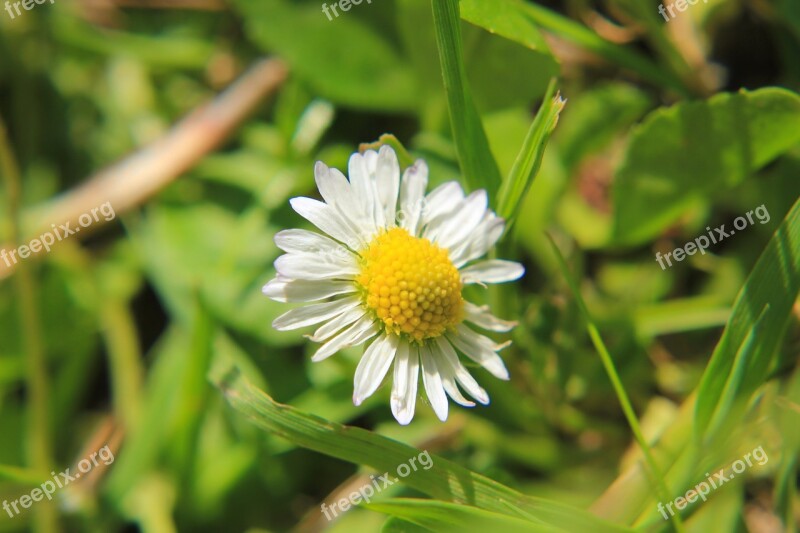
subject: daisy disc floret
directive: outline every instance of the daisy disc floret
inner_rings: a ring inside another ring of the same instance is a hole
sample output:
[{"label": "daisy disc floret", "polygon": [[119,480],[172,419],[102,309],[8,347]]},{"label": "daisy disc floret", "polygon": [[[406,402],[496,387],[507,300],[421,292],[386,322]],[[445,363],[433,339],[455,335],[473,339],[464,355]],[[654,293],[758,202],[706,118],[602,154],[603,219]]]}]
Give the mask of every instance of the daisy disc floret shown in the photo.
[{"label": "daisy disc floret", "polygon": [[357,405],[375,392],[393,367],[391,409],[399,423],[408,424],[413,418],[420,378],[435,413],[442,421],[448,417],[448,396],[459,405],[472,407],[476,404],[463,396],[461,389],[480,403],[488,404],[488,396],[462,364],[459,352],[501,379],[508,379],[508,372],[498,352],[509,343],[499,344],[466,324],[488,331],[507,332],[516,324],[492,316],[488,309],[463,300],[463,285],[509,282],[520,278],[525,271],[519,263],[500,260],[479,260],[499,240],[505,223],[488,208],[487,192],[480,190],[466,196],[458,182],[447,182],[426,195],[428,169],[424,161],[418,160],[401,175],[396,153],[388,146],[350,156],[348,177],[318,161],[315,168],[315,179],[323,201],[306,198],[292,198],[291,207],[323,233],[297,229],[281,231],[275,237],[276,245],[287,253],[275,261],[276,277],[264,286],[263,293],[277,301],[307,303],[278,317],[272,324],[279,331],[319,325],[309,339],[322,343],[311,361],[321,361],[344,348],[369,343],[355,372],[353,401]]}]

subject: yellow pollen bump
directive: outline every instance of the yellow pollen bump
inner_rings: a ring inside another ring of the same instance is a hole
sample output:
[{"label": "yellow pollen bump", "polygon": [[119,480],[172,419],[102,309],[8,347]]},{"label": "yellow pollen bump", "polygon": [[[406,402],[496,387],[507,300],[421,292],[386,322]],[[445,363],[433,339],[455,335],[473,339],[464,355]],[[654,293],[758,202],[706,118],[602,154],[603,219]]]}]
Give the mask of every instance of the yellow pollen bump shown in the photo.
[{"label": "yellow pollen bump", "polygon": [[432,243],[427,239],[414,237],[404,229],[395,227],[388,230],[374,238],[367,248],[361,251],[361,271],[356,280],[364,291],[365,304],[383,321],[387,331],[397,334],[405,333],[418,342],[441,335],[446,329],[459,323],[462,318],[463,300],[461,296],[462,285],[459,272],[450,259],[446,250]]}]

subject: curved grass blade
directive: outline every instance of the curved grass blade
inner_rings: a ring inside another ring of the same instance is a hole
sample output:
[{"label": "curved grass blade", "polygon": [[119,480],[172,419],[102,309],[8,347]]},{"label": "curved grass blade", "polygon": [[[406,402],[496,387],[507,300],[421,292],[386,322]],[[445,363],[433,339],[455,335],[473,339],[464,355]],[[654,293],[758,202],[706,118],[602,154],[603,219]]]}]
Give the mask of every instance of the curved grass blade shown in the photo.
[{"label": "curved grass blade", "polygon": [[570,530],[563,527],[557,527],[540,523],[534,523],[505,515],[468,506],[433,500],[397,498],[365,505],[368,509],[386,514],[406,521],[431,531],[443,533],[460,533],[464,531],[494,531],[499,530],[509,533],[538,533],[565,532]]},{"label": "curved grass blade", "polygon": [[[356,464],[366,465],[380,472],[396,472],[397,466],[420,454],[419,450],[360,428],[341,425],[297,410],[290,406],[277,403],[263,392],[246,381],[237,369],[214,373],[212,380],[222,391],[231,405],[263,429],[286,439],[299,446]],[[417,470],[403,479],[404,484],[434,498],[472,506],[524,520],[534,519],[555,527],[569,523],[574,531],[615,532],[630,530],[601,520],[583,510],[553,501],[524,495],[506,486],[464,468],[441,457],[433,456],[433,466],[427,470]]]}]

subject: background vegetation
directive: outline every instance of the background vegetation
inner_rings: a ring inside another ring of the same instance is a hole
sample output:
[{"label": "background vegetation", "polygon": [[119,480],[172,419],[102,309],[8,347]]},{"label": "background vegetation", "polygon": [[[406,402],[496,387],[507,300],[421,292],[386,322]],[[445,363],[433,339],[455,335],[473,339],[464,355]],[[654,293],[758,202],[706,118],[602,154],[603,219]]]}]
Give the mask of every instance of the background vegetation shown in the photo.
[{"label": "background vegetation", "polygon": [[[0,261],[0,500],[14,500],[107,443],[116,460],[14,517],[0,511],[0,531],[405,531],[491,530],[528,531],[798,531],[798,456],[800,449],[800,306],[800,148],[800,6],[792,0],[713,0],[698,2],[666,23],[651,0],[373,0],[328,21],[317,0],[56,0],[12,16],[0,11],[0,246],[9,250],[108,201],[118,215],[12,267]],[[349,153],[389,132],[431,167],[432,185],[451,179],[489,191],[493,207],[513,223],[500,252],[527,265],[522,282],[485,293],[499,316],[520,321],[505,357],[513,378],[503,383],[476,369],[493,402],[487,407],[454,410],[443,425],[423,403],[410,427],[399,427],[390,416],[386,387],[358,408],[351,403],[357,349],[313,365],[303,336],[273,331],[269,324],[285,308],[263,297],[259,288],[274,275],[274,232],[301,224],[287,204],[291,196],[312,194],[315,159],[344,170]],[[435,454],[434,464],[329,524],[319,508],[424,450]],[[682,520],[664,521],[657,508],[760,445],[770,458],[682,512]],[[763,204],[771,217],[663,271],[655,258]]]}]

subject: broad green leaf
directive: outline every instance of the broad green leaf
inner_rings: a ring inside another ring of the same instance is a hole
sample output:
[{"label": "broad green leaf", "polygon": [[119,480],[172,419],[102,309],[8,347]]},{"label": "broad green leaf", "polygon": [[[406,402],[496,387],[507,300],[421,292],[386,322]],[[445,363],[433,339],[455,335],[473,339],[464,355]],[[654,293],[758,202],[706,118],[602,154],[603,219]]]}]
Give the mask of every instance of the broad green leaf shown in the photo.
[{"label": "broad green leaf", "polygon": [[397,498],[384,501],[367,504],[366,508],[379,512],[410,522],[431,531],[459,533],[465,531],[487,531],[500,530],[504,532],[523,533],[569,531],[568,524],[564,524],[560,527],[520,519],[474,507],[446,502],[431,500]]},{"label": "broad green leaf", "polygon": [[[398,466],[421,453],[417,449],[357,427],[345,426],[301,412],[290,406],[277,403],[264,393],[251,385],[236,370],[224,365],[218,365],[212,372],[211,378],[222,391],[231,405],[264,430],[284,438],[297,445],[356,464],[369,466],[379,472],[396,472]],[[469,505],[525,520],[537,520],[541,523],[559,527],[564,524],[573,524],[577,530],[594,531],[624,531],[624,529],[602,521],[579,509],[545,499],[527,496],[438,456],[433,456],[433,465],[427,470],[419,469],[401,480],[405,485],[437,499]]]},{"label": "broad green leaf", "polygon": [[[715,438],[714,428],[710,427],[713,417],[725,417],[734,398],[742,405],[765,381],[800,289],[800,200],[798,200],[769,242],[738,295],[728,323],[707,367],[698,389],[694,436],[701,442]],[[726,390],[735,397],[726,397]]]},{"label": "broad green leaf", "polygon": [[458,0],[432,0],[434,24],[445,91],[447,98],[453,137],[456,145],[460,166],[469,187],[473,189],[483,188],[490,192],[496,190],[501,181],[499,171],[490,151],[487,138],[467,84],[463,55]]},{"label": "broad green leaf", "polygon": [[489,31],[516,42],[530,49],[550,54],[549,49],[539,29],[525,13],[523,2],[519,0],[496,0],[489,2],[482,0],[461,0],[460,4],[461,16],[464,20]]},{"label": "broad green leaf", "polygon": [[800,97],[785,89],[768,88],[750,92],[717,95],[706,102],[688,102],[654,112],[633,133],[624,159],[616,174],[613,191],[614,210],[613,233],[617,243],[638,244],[654,237],[679,218],[691,205],[723,188],[730,188],[792,147],[800,141]]},{"label": "broad green leaf", "polygon": [[553,80],[545,96],[544,104],[539,110],[531,125],[522,147],[509,175],[504,181],[499,191],[497,213],[508,221],[509,226],[513,223],[539,169],[547,143],[558,121],[559,115],[564,108],[565,102],[559,95],[552,96],[555,89],[555,80]]},{"label": "broad green leaf", "polygon": [[343,14],[329,21],[318,3],[299,5],[283,0],[265,0],[257,2],[239,0],[235,4],[245,20],[245,27],[250,38],[266,51],[276,53],[289,63],[294,73],[305,80],[319,95],[334,102],[352,107],[398,111],[414,110],[418,102],[416,83],[411,70],[382,36],[351,13]]}]

